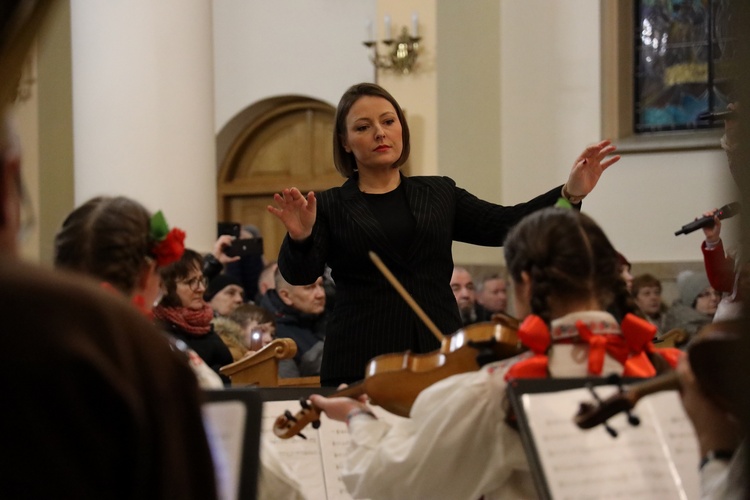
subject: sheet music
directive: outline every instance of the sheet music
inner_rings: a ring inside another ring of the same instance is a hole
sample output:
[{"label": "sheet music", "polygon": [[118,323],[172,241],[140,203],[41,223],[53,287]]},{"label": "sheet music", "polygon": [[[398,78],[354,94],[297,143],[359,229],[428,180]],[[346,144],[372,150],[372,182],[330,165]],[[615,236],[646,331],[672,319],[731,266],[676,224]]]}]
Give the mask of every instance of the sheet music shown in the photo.
[{"label": "sheet music", "polygon": [[233,500],[238,498],[239,494],[241,468],[243,461],[243,449],[247,411],[246,405],[239,401],[204,402],[202,412],[215,466],[219,498],[223,500]]},{"label": "sheet music", "polygon": [[[276,447],[283,461],[291,468],[297,479],[302,485],[306,496],[309,500],[352,500],[351,496],[346,489],[339,472],[343,465],[351,440],[346,424],[326,418],[325,414],[321,415],[321,427],[317,430],[308,425],[302,432],[308,439],[296,437],[289,439],[279,439],[273,432],[273,425],[277,417],[288,410],[294,413],[299,409],[299,401],[265,401],[263,407],[262,432],[269,437],[268,441]],[[388,421],[394,421],[401,418],[377,407],[372,407],[373,412],[381,419]]]},{"label": "sheet music", "polygon": [[[624,413],[613,417],[607,423],[618,432],[618,438],[612,438],[601,426],[587,430],[578,429],[573,420],[581,401],[591,401],[591,393],[586,389],[574,389],[559,392],[523,394],[522,402],[552,498],[565,500],[594,499],[674,499],[687,500],[698,499],[696,462],[698,455],[697,444],[692,430],[687,433],[684,425],[690,426],[675,391],[659,394],[658,399],[648,398],[640,400],[635,412],[642,419],[638,427],[630,426]],[[604,400],[618,389],[610,386],[601,386],[595,389]]]},{"label": "sheet music", "polygon": [[636,412],[640,412],[641,403],[646,402],[645,409],[661,422],[661,427],[663,434],[663,440],[666,444],[689,499],[700,499],[700,477],[698,469],[698,464],[700,455],[699,444],[691,423],[682,405],[677,391],[667,391],[651,395],[646,399],[642,399],[636,408]]}]

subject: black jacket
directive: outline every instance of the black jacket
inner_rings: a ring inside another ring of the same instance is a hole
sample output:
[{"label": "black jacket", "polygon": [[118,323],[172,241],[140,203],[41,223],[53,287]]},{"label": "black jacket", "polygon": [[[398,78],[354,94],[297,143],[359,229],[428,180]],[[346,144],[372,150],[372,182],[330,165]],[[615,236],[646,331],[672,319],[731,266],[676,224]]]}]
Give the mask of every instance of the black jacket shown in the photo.
[{"label": "black jacket", "polygon": [[561,195],[560,186],[526,203],[505,207],[484,201],[456,186],[452,178],[432,176],[407,177],[401,176],[410,209],[416,221],[416,231],[407,255],[402,255],[394,249],[358,187],[356,178],[349,178],[342,187],[330,189],[317,195],[317,218],[311,238],[301,244],[291,242],[287,235],[280,250],[279,266],[283,276],[291,283],[300,285],[312,283],[323,274],[326,263],[331,267],[336,289],[336,304],[328,319],[321,375],[321,384],[335,386],[342,382],[349,383],[364,378],[367,362],[377,355],[411,350],[416,353],[431,352],[439,347],[438,341],[370,260],[368,252],[374,251],[444,334],[451,334],[461,327],[459,312],[449,283],[453,271],[452,244],[457,241],[486,246],[501,246],[509,230],[524,216],[538,209],[553,205]]}]

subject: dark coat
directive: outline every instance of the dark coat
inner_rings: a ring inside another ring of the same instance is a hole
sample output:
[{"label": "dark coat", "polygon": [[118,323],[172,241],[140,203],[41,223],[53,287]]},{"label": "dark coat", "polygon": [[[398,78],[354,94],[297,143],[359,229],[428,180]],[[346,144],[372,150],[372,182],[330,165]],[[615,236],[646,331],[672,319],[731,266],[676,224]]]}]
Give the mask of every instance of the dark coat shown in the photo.
[{"label": "dark coat", "polygon": [[367,252],[374,251],[444,334],[452,334],[462,325],[450,282],[453,269],[452,244],[457,241],[486,246],[501,246],[510,228],[524,216],[538,209],[553,205],[561,195],[560,186],[526,203],[506,207],[483,201],[457,186],[451,178],[433,176],[401,177],[410,209],[416,221],[415,235],[406,256],[395,250],[358,187],[356,178],[349,178],[342,187],[328,190],[317,195],[317,218],[311,238],[301,244],[291,242],[287,235],[280,250],[279,265],[282,274],[290,283],[300,285],[312,283],[323,274],[326,263],[331,267],[336,289],[336,302],[327,324],[321,379],[323,386],[363,379],[368,360],[378,355],[409,350],[416,353],[430,352],[439,348],[439,342],[371,261]]},{"label": "dark coat", "polygon": [[271,289],[264,296],[260,305],[273,313],[276,320],[276,338],[289,338],[295,341],[297,348],[294,360],[298,370],[297,374],[280,372],[281,376],[318,376],[320,372],[322,350],[325,338],[325,315],[312,315],[304,313],[284,303],[275,290]]},{"label": "dark coat", "polygon": [[203,361],[221,377],[225,385],[230,385],[231,381],[228,377],[220,373],[220,368],[232,363],[234,359],[229,349],[218,334],[216,334],[212,324],[210,330],[207,334],[199,335],[192,334],[187,332],[178,325],[170,322],[165,321],[164,324],[165,329],[176,338],[183,341],[187,346],[198,354]]}]

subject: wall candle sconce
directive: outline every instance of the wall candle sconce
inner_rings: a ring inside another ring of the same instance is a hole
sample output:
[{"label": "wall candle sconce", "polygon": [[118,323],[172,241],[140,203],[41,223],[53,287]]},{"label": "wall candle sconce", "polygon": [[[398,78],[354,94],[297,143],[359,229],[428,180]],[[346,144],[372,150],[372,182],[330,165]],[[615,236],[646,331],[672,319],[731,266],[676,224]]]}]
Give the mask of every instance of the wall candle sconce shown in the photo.
[{"label": "wall candle sconce", "polygon": [[419,43],[421,39],[418,33],[418,13],[412,13],[411,33],[405,25],[396,39],[392,38],[392,27],[390,15],[386,15],[384,19],[384,38],[382,42],[385,46],[385,54],[381,54],[378,50],[373,31],[373,24],[371,20],[367,20],[367,41],[362,42],[368,49],[372,49],[371,61],[377,69],[391,70],[403,74],[409,74],[414,70],[420,49]]}]

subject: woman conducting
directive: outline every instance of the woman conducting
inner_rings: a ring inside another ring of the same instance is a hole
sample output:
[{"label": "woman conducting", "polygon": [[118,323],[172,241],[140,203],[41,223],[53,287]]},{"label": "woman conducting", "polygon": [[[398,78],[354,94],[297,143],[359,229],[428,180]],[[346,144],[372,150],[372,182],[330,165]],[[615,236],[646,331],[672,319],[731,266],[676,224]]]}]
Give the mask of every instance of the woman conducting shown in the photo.
[{"label": "woman conducting", "polygon": [[615,149],[608,140],[588,147],[575,161],[566,183],[526,203],[506,207],[483,201],[457,186],[451,178],[432,176],[406,177],[398,169],[409,158],[410,146],[409,128],[399,104],[386,90],[374,84],[362,83],[349,88],[341,99],[336,112],[333,151],[336,168],[347,180],[340,188],[304,195],[295,187],[274,195],[275,205],[267,209],[284,223],[288,233],[281,247],[278,264],[285,279],[296,286],[312,283],[330,266],[336,287],[336,302],[328,322],[321,371],[321,385],[333,386],[361,379],[368,361],[376,355],[409,350],[418,354],[437,350],[439,343],[370,260],[368,251],[375,252],[443,334],[449,334],[461,327],[459,312],[449,284],[453,268],[452,243],[457,241],[486,246],[501,246],[509,229],[527,214],[554,204],[561,195],[576,206],[593,189],[604,170],[619,160],[619,156],[608,157]]}]

